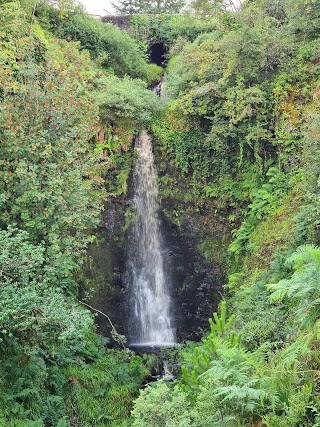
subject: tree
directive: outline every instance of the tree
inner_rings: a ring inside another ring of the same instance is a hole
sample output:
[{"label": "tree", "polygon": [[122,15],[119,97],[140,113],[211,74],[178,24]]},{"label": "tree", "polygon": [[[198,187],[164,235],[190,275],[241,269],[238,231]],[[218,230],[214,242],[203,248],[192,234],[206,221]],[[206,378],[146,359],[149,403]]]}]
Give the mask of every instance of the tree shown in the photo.
[{"label": "tree", "polygon": [[211,16],[216,13],[229,11],[234,12],[238,12],[241,6],[242,0],[193,0],[190,5],[197,15],[198,14],[204,16]]},{"label": "tree", "polygon": [[87,53],[80,53],[75,44],[54,40],[46,44],[46,50],[36,37],[28,37],[23,14],[13,5],[12,10],[5,8],[0,14],[0,25],[7,33],[7,42],[0,45],[3,52],[3,61],[0,60],[0,134],[1,144],[0,155],[3,160],[0,173],[0,193],[3,197],[0,213],[0,224],[3,228],[14,222],[21,228],[28,231],[34,242],[46,242],[47,251],[53,263],[58,262],[67,276],[71,276],[74,262],[73,257],[80,254],[91,240],[86,231],[98,225],[103,193],[103,180],[97,166],[97,154],[93,153],[95,133],[98,125],[98,107],[93,98],[93,81],[95,73]]},{"label": "tree", "polygon": [[117,14],[121,15],[142,14],[179,14],[186,3],[186,0],[121,0],[116,4],[112,3],[113,6]]}]

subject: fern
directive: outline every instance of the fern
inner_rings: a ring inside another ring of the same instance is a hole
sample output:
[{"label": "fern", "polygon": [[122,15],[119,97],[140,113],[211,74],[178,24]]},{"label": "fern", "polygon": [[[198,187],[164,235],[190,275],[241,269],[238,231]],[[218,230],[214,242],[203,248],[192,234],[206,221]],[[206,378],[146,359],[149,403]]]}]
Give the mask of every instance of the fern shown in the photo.
[{"label": "fern", "polygon": [[288,259],[287,263],[292,265],[297,269],[302,266],[307,265],[305,264],[315,263],[320,265],[320,248],[315,245],[311,244],[307,244],[299,247]]},{"label": "fern", "polygon": [[286,297],[292,299],[287,305],[294,304],[298,306],[298,317],[302,319],[302,324],[313,324],[319,316],[320,310],[320,248],[313,245],[305,245],[300,247],[287,259],[286,264],[294,269],[291,278],[282,280],[277,283],[267,285],[268,289],[272,291],[270,299],[275,302],[284,300]]}]

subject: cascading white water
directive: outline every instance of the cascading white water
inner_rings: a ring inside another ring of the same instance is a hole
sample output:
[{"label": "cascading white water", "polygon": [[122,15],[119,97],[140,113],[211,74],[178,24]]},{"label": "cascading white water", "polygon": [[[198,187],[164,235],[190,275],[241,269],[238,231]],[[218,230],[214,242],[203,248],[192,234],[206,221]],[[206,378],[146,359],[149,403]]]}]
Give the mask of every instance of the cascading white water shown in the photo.
[{"label": "cascading white water", "polygon": [[171,307],[171,301],[169,293],[169,288],[164,269],[164,263],[158,213],[158,193],[157,178],[152,150],[151,140],[146,132],[142,132],[136,142],[135,148],[138,154],[133,172],[134,200],[136,211],[136,216],[131,235],[127,269],[128,269],[129,284],[131,291],[131,340],[135,341],[131,345],[160,346],[175,344],[175,334],[172,327],[170,315]]}]

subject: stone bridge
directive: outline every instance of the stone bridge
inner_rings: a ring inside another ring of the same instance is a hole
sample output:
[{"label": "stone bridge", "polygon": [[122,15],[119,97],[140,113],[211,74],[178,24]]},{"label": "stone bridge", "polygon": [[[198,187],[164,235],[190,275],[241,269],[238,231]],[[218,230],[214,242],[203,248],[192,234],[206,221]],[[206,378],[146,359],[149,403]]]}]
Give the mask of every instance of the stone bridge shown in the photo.
[{"label": "stone bridge", "polygon": [[131,16],[129,15],[120,15],[122,16],[116,15],[108,15],[100,17],[100,20],[105,23],[110,23],[115,25],[119,27],[120,29],[127,30],[129,29],[131,24],[130,23]]},{"label": "stone bridge", "polygon": [[[167,51],[166,47],[161,40],[150,40],[149,43],[148,51],[150,62],[160,66],[164,65],[165,61],[165,55]],[[131,25],[131,15],[108,15],[104,16],[95,16],[100,20],[105,23],[110,23],[117,26],[123,30],[129,30]]]}]

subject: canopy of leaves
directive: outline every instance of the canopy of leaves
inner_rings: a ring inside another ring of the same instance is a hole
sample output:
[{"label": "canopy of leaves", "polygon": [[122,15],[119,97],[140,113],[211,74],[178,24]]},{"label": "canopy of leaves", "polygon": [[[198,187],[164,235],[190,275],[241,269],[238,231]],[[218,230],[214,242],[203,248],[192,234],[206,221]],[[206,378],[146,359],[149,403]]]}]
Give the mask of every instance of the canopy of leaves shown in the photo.
[{"label": "canopy of leaves", "polygon": [[100,107],[100,114],[102,118],[107,117],[109,120],[119,122],[133,122],[146,125],[151,118],[153,114],[161,110],[161,103],[158,97],[152,91],[147,90],[146,83],[141,80],[134,80],[128,77],[121,79],[115,76],[108,76],[100,79],[98,83],[98,92],[97,97]]},{"label": "canopy of leaves", "polygon": [[59,26],[51,28],[58,37],[80,42],[80,48],[88,51],[91,57],[101,66],[112,71],[119,76],[129,75],[131,77],[144,79],[146,77],[147,69],[146,57],[137,44],[126,32],[122,31],[117,27],[111,24],[98,21],[85,15],[73,14],[66,20],[62,20]]},{"label": "canopy of leaves", "polygon": [[[194,2],[195,15],[140,15],[132,18],[133,32],[141,45],[152,36],[170,47],[170,58],[166,79],[167,109],[162,115],[159,99],[145,87],[148,74],[145,55],[127,34],[75,12],[71,1],[54,2],[61,11],[25,2],[2,3],[0,10],[0,318],[0,424],[18,427],[51,426],[66,427],[74,423],[117,426],[127,418],[144,371],[138,358],[107,356],[89,365],[104,353],[103,342],[94,332],[93,318],[75,299],[80,280],[82,256],[92,239],[90,231],[98,225],[105,194],[105,177],[109,167],[122,166],[112,190],[116,196],[125,192],[130,163],[123,154],[135,130],[150,124],[165,153],[165,160],[177,166],[196,192],[210,207],[206,222],[218,212],[233,225],[235,238],[229,249],[231,265],[236,270],[228,283],[235,315],[227,319],[225,302],[210,321],[210,332],[199,344],[181,352],[181,377],[172,385],[161,382],[142,391],[132,411],[133,426],[232,426],[305,427],[320,425],[319,388],[319,247],[312,243],[296,247],[307,240],[319,245],[319,7],[318,0],[247,0],[238,14],[223,11],[226,2]],[[198,244],[211,263],[214,245],[208,239]],[[301,200],[303,187],[305,207],[300,207],[296,241],[293,217]],[[150,5],[150,13],[161,11],[162,4]],[[51,39],[48,29],[66,40]],[[276,249],[271,271],[267,266]],[[225,250],[229,236],[222,238]],[[179,4],[166,4],[167,9]]]},{"label": "canopy of leaves", "polygon": [[178,14],[185,5],[187,1],[183,0],[121,0],[116,3],[112,3],[113,6],[117,14],[121,15],[144,14]]},{"label": "canopy of leaves", "polygon": [[60,265],[48,265],[45,256],[45,249],[41,244],[33,245],[27,232],[9,227],[8,231],[0,230],[1,251],[0,256],[0,275],[1,311],[0,322],[2,344],[18,340],[25,345],[25,352],[34,351],[34,348],[40,348],[46,358],[56,362],[65,364],[86,354],[87,340],[92,332],[93,326],[93,319],[89,312],[78,306],[73,299],[65,296],[63,292],[65,286],[70,283],[67,273],[64,278]]},{"label": "canopy of leaves", "polygon": [[175,44],[178,38],[181,38],[186,41],[194,41],[197,36],[205,32],[209,32],[215,29],[219,26],[219,22],[215,17],[211,17],[205,20],[193,15],[185,14],[176,15],[160,14],[144,14],[132,15],[130,18],[131,27],[130,31],[137,40],[151,41],[149,40],[161,40],[168,48]]},{"label": "canopy of leaves", "polygon": [[[0,7],[0,158],[0,348],[1,352],[0,375],[0,424],[16,426],[69,426],[64,403],[63,390],[68,378],[60,369],[70,363],[79,364],[93,360],[104,354],[103,341],[96,333],[92,314],[77,302],[76,296],[81,274],[81,264],[86,249],[93,239],[91,232],[101,222],[101,212],[106,193],[104,176],[111,162],[100,149],[97,138],[110,140],[111,124],[105,116],[103,125],[99,116],[99,105],[96,98],[97,67],[91,60],[87,52],[79,50],[79,43],[49,38],[36,21],[35,16],[24,11],[16,1]],[[136,383],[140,381],[143,369],[137,362]],[[128,406],[131,401],[131,388],[127,394]],[[120,142],[111,148],[119,150]]]}]

